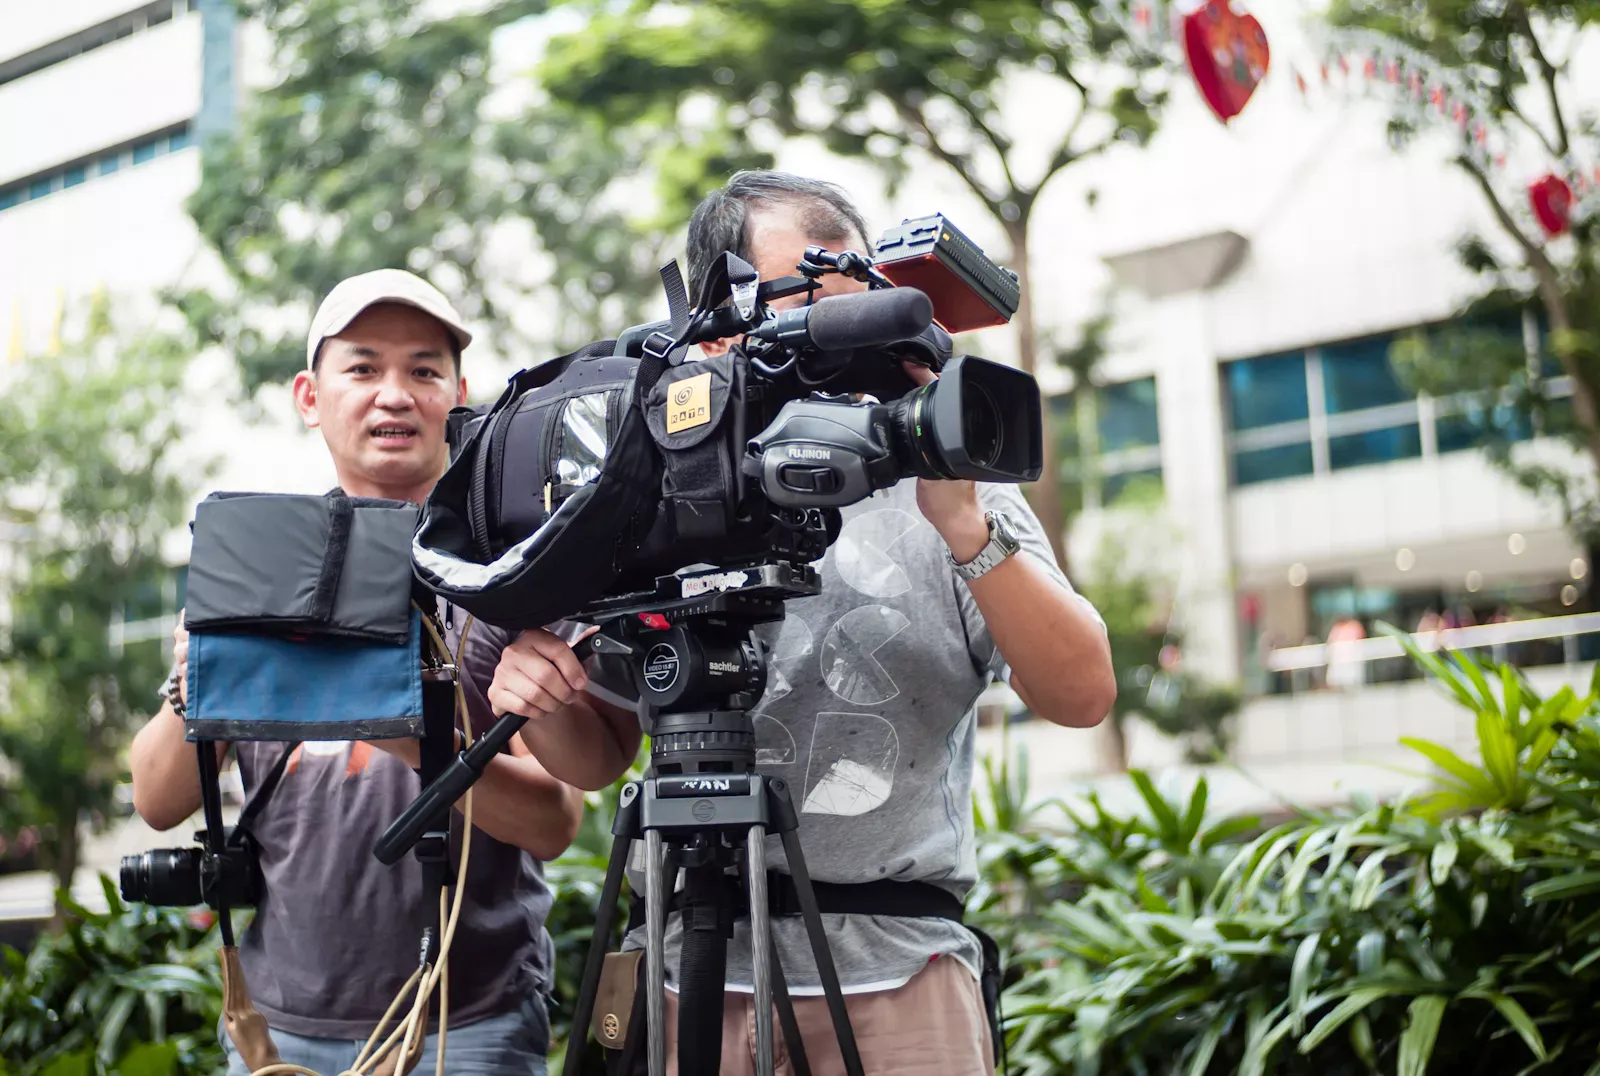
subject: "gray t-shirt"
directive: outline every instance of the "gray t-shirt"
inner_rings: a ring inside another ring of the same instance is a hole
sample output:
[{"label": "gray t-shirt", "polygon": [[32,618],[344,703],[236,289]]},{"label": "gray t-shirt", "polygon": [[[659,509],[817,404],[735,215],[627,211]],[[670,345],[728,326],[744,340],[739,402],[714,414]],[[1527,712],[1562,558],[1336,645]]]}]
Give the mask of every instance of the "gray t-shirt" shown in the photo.
[{"label": "gray t-shirt", "polygon": [[[421,791],[419,777],[400,760],[364,742],[307,743],[300,746],[256,825],[266,893],[250,927],[241,940],[240,954],[253,999],[271,1027],[302,1035],[327,1038],[366,1038],[416,966],[419,940],[437,894],[424,892],[420,866],[410,853],[395,866],[383,866],[371,854],[376,839]],[[502,843],[475,828],[461,915],[450,954],[450,1026],[463,1025],[507,1010],[532,991],[549,992],[554,949],[543,925],[553,901],[539,862],[519,848]],[[494,719],[486,694],[508,634],[480,623],[473,625],[464,657],[464,689],[475,732],[485,732]],[[245,788],[253,788],[289,746],[281,743],[237,743]],[[454,651],[465,616],[456,609],[446,641]],[[463,818],[452,811],[452,852],[459,857]]]},{"label": "gray t-shirt", "polygon": [[[812,879],[836,884],[884,880],[934,882],[963,899],[976,880],[972,799],[976,699],[994,678],[1010,675],[969,590],[946,562],[944,542],[916,507],[916,481],[908,479],[844,510],[843,532],[819,564],[824,591],[818,596],[789,602],[785,621],[760,629],[770,648],[768,689],[752,715],[759,772],[787,779],[801,817],[800,839]],[[936,955],[953,955],[976,973],[982,956],[971,932],[948,920],[825,914],[825,927],[843,987],[852,992],[891,988],[906,981]],[[980,485],[983,506],[1003,511],[1016,523],[1025,551],[1067,590],[1040,523],[1015,485]],[[773,920],[779,955],[792,992],[816,994],[821,990],[801,918]],[[726,979],[730,990],[750,989],[749,920],[743,918],[729,947]],[[679,916],[669,920],[667,967],[670,982],[678,964]],[[768,843],[771,866],[784,869],[783,853],[775,838]],[[629,936],[627,948],[643,948],[643,929]],[[618,695],[634,693],[609,680]],[[630,875],[642,894],[642,873]]]}]

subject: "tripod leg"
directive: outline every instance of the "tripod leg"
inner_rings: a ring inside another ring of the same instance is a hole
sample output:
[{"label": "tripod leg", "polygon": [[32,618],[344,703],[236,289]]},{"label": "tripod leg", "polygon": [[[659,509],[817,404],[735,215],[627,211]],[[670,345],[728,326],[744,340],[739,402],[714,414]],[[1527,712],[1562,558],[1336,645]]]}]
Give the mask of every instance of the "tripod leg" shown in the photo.
[{"label": "tripod leg", "polygon": [[667,904],[671,894],[665,891],[665,864],[663,860],[663,841],[660,831],[652,829],[645,833],[646,848],[647,963],[648,1061],[649,1076],[666,1076],[665,1011],[665,972],[664,959]]},{"label": "tripod leg", "polygon": [[769,954],[769,962],[772,972],[773,991],[778,1010],[778,1014],[790,1060],[795,1076],[811,1076],[809,1065],[790,994],[769,926],[766,944]]},{"label": "tripod leg", "polygon": [[750,912],[752,969],[756,1036],[756,1071],[759,1076],[775,1076],[772,1017],[772,993],[770,977],[771,937],[767,887],[765,827],[755,824],[747,832],[746,857]]},{"label": "tripod leg", "polygon": [[631,783],[623,788],[613,829],[614,836],[591,942],[588,953],[571,1030],[563,1076],[578,1076],[598,991],[601,971],[633,835],[637,830],[639,784]]},{"label": "tripod leg", "polygon": [[821,921],[819,909],[799,841],[797,829],[790,829],[781,834],[790,872],[794,882],[830,1013],[848,1076],[865,1076],[828,943]]}]

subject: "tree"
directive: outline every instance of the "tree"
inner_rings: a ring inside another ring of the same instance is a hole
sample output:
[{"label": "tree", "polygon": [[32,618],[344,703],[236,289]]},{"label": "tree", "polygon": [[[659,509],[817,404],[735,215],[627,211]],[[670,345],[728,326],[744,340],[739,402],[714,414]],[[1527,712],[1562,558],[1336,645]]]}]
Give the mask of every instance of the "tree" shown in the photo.
[{"label": "tree", "polygon": [[80,823],[106,818],[121,774],[118,758],[133,723],[150,712],[167,667],[159,641],[118,647],[111,627],[148,600],[170,571],[161,558],[161,542],[182,520],[188,503],[184,475],[172,454],[182,433],[181,410],[174,406],[186,355],[172,340],[146,340],[124,346],[102,331],[61,357],[34,359],[11,373],[0,399],[0,524],[8,543],[5,562],[9,623],[0,637],[0,796],[8,822],[40,825],[46,859],[63,893],[68,890],[79,859]]},{"label": "tree", "polygon": [[[641,2],[597,12],[584,30],[556,39],[539,71],[550,94],[619,126],[654,131],[667,154],[684,138],[701,137],[716,145],[731,137],[755,145],[763,135],[816,137],[831,151],[869,161],[893,184],[903,177],[918,154],[950,168],[1001,227],[1009,245],[1008,260],[1023,285],[1016,321],[1020,365],[1029,373],[1037,372],[1040,352],[1030,272],[1030,227],[1046,186],[1066,169],[1122,143],[1144,144],[1152,134],[1166,95],[1166,72],[1158,57],[1141,50],[1095,1],[827,0],[717,0],[691,5]],[[1064,94],[1061,130],[1014,132],[1008,128],[1003,107],[1018,92]],[[1059,559],[1065,563],[1058,484],[1047,480],[1030,489]],[[1045,473],[1054,474],[1057,461],[1055,438],[1045,430]]]},{"label": "tree", "polygon": [[[302,308],[301,327],[320,298],[346,276],[381,267],[405,267],[429,276],[503,350],[574,345],[638,319],[641,298],[652,294],[660,230],[640,225],[625,198],[603,198],[608,182],[634,167],[631,145],[513,79],[500,87],[490,78],[496,34],[544,9],[540,0],[494,0],[458,14],[438,15],[408,0],[247,0],[243,10],[271,35],[273,69],[283,77],[251,98],[233,135],[214,138],[204,148],[203,182],[190,201],[190,212],[229,276],[229,293],[192,290],[173,297],[207,343],[223,343],[236,357],[245,389],[286,379],[303,366],[303,330],[276,312]],[[511,307],[542,292],[531,337],[515,328]]]},{"label": "tree", "polygon": [[[1461,323],[1444,331],[1415,335],[1397,345],[1393,357],[1398,374],[1415,389],[1465,400],[1468,416],[1484,438],[1491,458],[1528,489],[1560,501],[1573,532],[1593,550],[1600,546],[1600,500],[1596,496],[1594,468],[1600,467],[1600,221],[1591,213],[1573,220],[1568,237],[1550,239],[1506,192],[1495,169],[1466,148],[1466,139],[1453,160],[1480,192],[1501,236],[1499,244],[1480,234],[1465,238],[1458,249],[1465,266],[1486,279],[1487,291],[1464,308]],[[1577,48],[1600,18],[1600,4],[1518,0],[1501,3],[1417,0],[1402,5],[1375,0],[1337,0],[1329,12],[1334,24],[1376,30],[1413,49],[1446,72],[1474,104],[1473,124],[1482,123],[1510,146],[1531,145],[1559,172],[1600,144],[1596,115],[1578,101],[1571,64]],[[1528,368],[1519,321],[1523,309],[1532,310],[1548,334],[1548,354],[1571,381],[1570,401],[1551,397],[1547,370]],[[1511,444],[1535,431],[1560,438],[1587,457],[1585,475],[1513,454]],[[1403,141],[1425,129],[1414,110],[1398,110],[1390,128]]]}]

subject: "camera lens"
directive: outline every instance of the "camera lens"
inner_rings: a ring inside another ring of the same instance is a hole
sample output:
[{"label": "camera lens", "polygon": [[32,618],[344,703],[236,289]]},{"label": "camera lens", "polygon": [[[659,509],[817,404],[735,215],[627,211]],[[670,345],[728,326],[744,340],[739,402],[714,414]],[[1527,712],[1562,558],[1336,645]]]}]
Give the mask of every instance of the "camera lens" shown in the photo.
[{"label": "camera lens", "polygon": [[156,905],[185,907],[203,903],[200,880],[200,865],[202,853],[199,848],[153,849],[139,855],[124,857],[121,862],[119,887],[124,900]]},{"label": "camera lens", "polygon": [[908,474],[922,478],[949,478],[948,469],[939,452],[932,424],[932,396],[937,386],[937,382],[917,388],[886,407],[896,460]]},{"label": "camera lens", "polygon": [[962,416],[962,440],[973,464],[987,468],[995,466],[1000,457],[1003,445],[1004,428],[999,407],[990,393],[982,385],[972,384],[967,387]]}]

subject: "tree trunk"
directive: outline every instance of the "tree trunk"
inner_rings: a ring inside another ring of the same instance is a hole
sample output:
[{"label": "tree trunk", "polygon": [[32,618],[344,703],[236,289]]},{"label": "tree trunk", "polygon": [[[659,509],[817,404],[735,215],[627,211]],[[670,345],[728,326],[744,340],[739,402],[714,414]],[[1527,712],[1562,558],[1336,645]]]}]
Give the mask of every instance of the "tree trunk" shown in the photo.
[{"label": "tree trunk", "polygon": [[1125,773],[1128,769],[1128,742],[1126,725],[1127,715],[1113,711],[1105,720],[1101,737],[1101,750],[1102,758],[1101,771],[1105,773]]},{"label": "tree trunk", "polygon": [[[1045,530],[1058,564],[1064,572],[1068,572],[1068,563],[1056,440],[1053,428],[1052,408],[1047,397],[1042,408],[1041,425],[1043,470],[1039,481],[1026,488],[1029,499]],[[1011,267],[1017,274],[1021,294],[1015,321],[1018,337],[1019,365],[1024,372],[1037,377],[1038,351],[1031,290],[1028,244],[1028,216],[1024,215],[1014,222],[1007,222],[1005,226],[1011,249]]]},{"label": "tree trunk", "polygon": [[68,914],[62,902],[62,897],[70,895],[79,855],[78,817],[79,813],[76,796],[69,796],[55,822],[57,835],[52,867],[56,888],[55,911],[49,926],[54,932],[64,928]]}]

